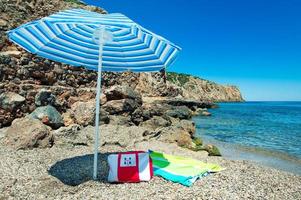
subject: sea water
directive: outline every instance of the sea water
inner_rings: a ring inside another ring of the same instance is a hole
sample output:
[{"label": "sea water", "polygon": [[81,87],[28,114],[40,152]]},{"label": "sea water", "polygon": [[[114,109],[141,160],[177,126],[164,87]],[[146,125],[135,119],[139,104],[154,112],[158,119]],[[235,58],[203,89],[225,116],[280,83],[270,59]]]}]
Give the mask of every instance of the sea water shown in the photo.
[{"label": "sea water", "polygon": [[198,116],[194,117],[197,129],[197,135],[204,139],[204,143],[212,143],[218,146],[224,156],[234,159],[245,159],[250,160],[299,174],[301,174],[301,102],[246,102],[242,103],[221,103],[217,109],[211,109],[212,117]]}]

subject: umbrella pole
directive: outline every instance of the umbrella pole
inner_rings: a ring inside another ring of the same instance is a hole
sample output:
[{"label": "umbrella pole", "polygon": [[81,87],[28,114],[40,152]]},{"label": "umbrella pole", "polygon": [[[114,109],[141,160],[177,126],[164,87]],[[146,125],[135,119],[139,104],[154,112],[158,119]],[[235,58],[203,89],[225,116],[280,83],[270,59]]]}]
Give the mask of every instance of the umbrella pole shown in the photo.
[{"label": "umbrella pole", "polygon": [[101,85],[102,64],[102,60],[103,44],[104,40],[103,42],[104,28],[102,27],[100,27],[99,38],[99,54],[98,67],[97,86],[96,103],[96,107],[95,126],[95,133],[94,156],[93,175],[93,179],[96,180],[97,180],[97,176],[98,160],[98,156],[99,138],[100,130],[99,126],[100,110],[100,105]]}]

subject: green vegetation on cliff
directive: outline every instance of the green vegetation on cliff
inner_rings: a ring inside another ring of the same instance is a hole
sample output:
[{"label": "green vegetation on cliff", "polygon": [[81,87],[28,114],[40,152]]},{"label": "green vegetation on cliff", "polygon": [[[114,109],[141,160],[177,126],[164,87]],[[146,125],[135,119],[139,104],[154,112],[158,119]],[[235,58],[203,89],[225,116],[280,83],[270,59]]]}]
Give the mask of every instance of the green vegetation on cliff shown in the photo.
[{"label": "green vegetation on cliff", "polygon": [[171,83],[178,84],[179,82],[180,86],[182,86],[189,81],[189,77],[192,76],[187,74],[181,73],[171,72],[167,72],[167,80],[171,82]]},{"label": "green vegetation on cliff", "polygon": [[208,84],[215,84],[211,81],[210,81],[203,79],[199,77],[188,74],[182,73],[172,72],[168,72],[166,73],[167,77],[167,80],[177,85],[182,86],[186,83],[190,81],[189,80],[190,77],[201,80],[208,82]]},{"label": "green vegetation on cliff", "polygon": [[218,102],[239,102],[243,101],[242,95],[238,88],[238,87],[230,85],[223,85],[210,81],[203,79],[199,77],[187,74],[181,73],[171,72],[167,72],[167,81],[172,84],[177,86],[177,87],[181,88],[182,92],[182,96],[187,99],[205,100],[209,101]]}]

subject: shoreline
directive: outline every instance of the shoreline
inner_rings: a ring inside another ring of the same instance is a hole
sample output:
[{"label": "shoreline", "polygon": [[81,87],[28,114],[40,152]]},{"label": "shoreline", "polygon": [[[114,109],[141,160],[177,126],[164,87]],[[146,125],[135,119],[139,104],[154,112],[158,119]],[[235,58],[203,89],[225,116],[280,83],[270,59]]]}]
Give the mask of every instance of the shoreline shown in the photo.
[{"label": "shoreline", "polygon": [[[290,108],[300,107],[300,102],[294,101],[289,102],[287,101],[249,101],[242,103],[234,103],[228,102],[218,103],[220,110],[211,109],[213,118],[203,119],[196,116],[192,119],[196,124],[196,136],[200,137],[205,143],[211,143],[218,147],[223,157],[233,160],[247,160],[266,166],[290,172],[301,176],[301,158],[298,152],[298,137],[296,134],[301,133],[298,131],[292,132],[293,139],[291,144],[288,137],[282,137],[281,134],[285,134],[286,120],[295,126],[292,126],[294,130],[299,130],[298,126],[293,124],[298,124],[300,118],[294,117],[291,119],[289,114],[286,114],[293,109]],[[241,115],[252,116],[259,111],[258,106],[267,108],[267,115],[259,115],[258,120],[252,120],[251,117],[240,118],[236,117]],[[269,135],[264,133],[268,132],[269,133],[275,133],[275,137],[277,138],[277,142],[271,143],[265,142]],[[219,140],[221,136],[230,137],[238,137],[241,139],[235,140]],[[251,142],[242,134],[244,131],[251,134]],[[271,118],[275,118],[275,114],[282,116],[281,120],[275,121],[271,120]],[[210,135],[210,131],[206,132],[205,129],[210,129],[211,127],[214,131],[215,136]],[[259,124],[264,127],[271,123],[270,129],[266,130],[258,125]],[[254,134],[260,134],[256,139],[252,140]],[[230,107],[222,107],[223,104],[231,104]],[[279,106],[282,110],[278,112],[275,106]],[[219,123],[219,120],[223,120],[225,117],[225,125],[223,123]],[[208,126],[206,128],[202,128],[206,122],[208,122]],[[219,137],[219,131],[223,131],[222,132]],[[235,115],[232,120],[231,115]],[[234,123],[238,127],[232,126]],[[293,111],[300,113],[299,110]],[[284,142],[280,143],[281,138]],[[223,126],[225,126],[225,133],[224,131]],[[247,123],[248,120],[252,121]],[[255,104],[255,107],[251,107]],[[277,112],[274,112],[275,108]],[[280,130],[278,131],[278,125]]]},{"label": "shoreline", "polygon": [[219,141],[209,136],[207,136],[196,133],[196,135],[202,139],[204,143],[211,143],[218,147],[223,157],[227,159],[234,160],[245,160],[253,162],[258,164],[276,169],[285,171],[301,176],[301,159],[292,155],[281,152],[268,150],[263,148],[257,147],[253,147]]}]

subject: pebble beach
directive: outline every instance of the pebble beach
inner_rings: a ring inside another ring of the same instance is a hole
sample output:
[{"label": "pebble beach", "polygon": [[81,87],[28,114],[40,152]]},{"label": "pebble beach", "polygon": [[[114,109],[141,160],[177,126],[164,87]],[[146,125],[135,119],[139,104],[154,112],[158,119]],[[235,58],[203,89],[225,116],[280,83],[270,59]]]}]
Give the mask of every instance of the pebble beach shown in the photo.
[{"label": "pebble beach", "polygon": [[[92,147],[80,146],[72,148],[68,147],[53,147],[49,149],[40,149],[16,151],[3,146],[0,149],[1,160],[0,169],[0,199],[110,199],[293,199],[301,199],[301,177],[287,172],[281,171],[267,167],[260,166],[247,161],[234,161],[225,159],[221,157],[209,157],[205,151],[195,152],[179,147],[174,144],[157,142],[143,142],[137,143],[130,147],[124,148],[114,145],[106,145],[100,148],[100,156],[99,160],[101,163],[100,176],[98,181],[92,181],[92,173],[93,151]],[[149,182],[121,184],[111,184],[106,182],[108,167],[106,163],[106,156],[111,152],[117,152],[129,150],[147,150],[150,149],[176,155],[180,155],[198,159],[202,161],[219,164],[227,169],[221,172],[209,175],[199,180],[191,187],[187,187],[167,181],[159,177],[155,177]]]}]

